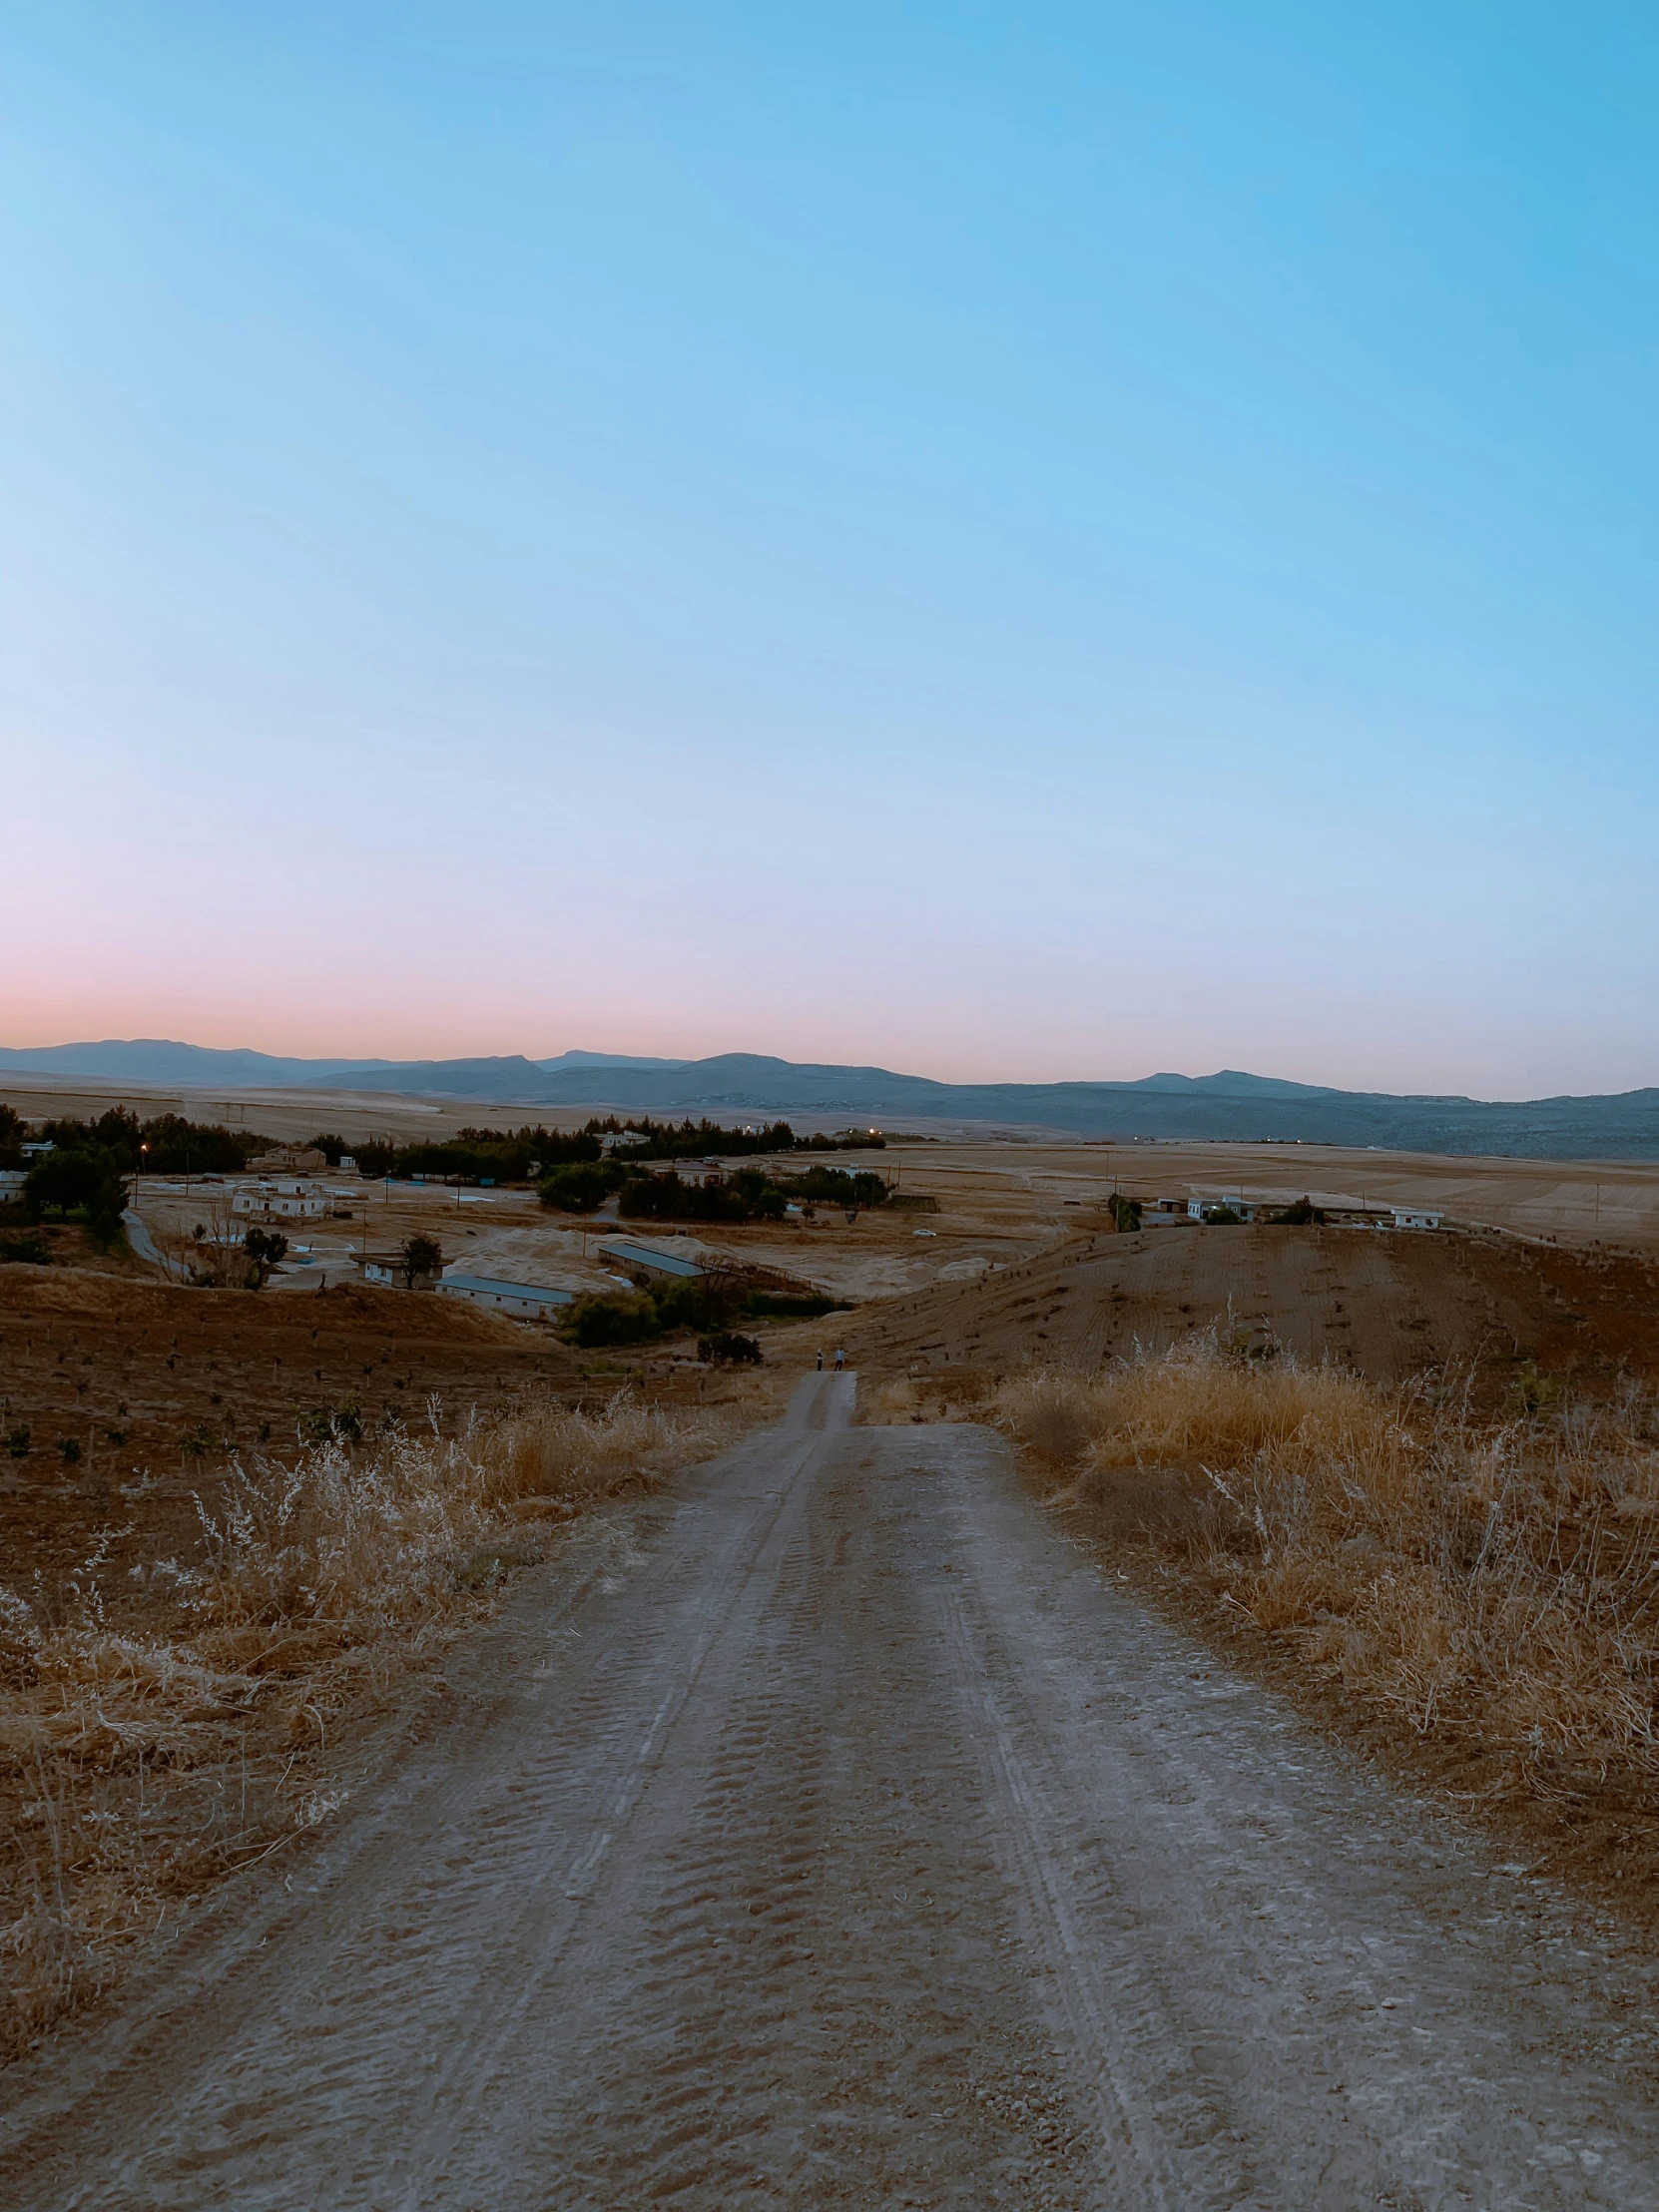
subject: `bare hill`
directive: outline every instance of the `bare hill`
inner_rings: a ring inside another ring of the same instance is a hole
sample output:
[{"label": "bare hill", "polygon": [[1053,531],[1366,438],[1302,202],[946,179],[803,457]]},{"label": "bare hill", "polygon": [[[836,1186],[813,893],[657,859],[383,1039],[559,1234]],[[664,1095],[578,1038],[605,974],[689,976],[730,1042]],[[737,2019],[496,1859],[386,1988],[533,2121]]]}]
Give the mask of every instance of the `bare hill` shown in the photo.
[{"label": "bare hill", "polygon": [[837,1125],[924,1123],[1101,1138],[1320,1144],[1507,1157],[1659,1159],[1659,1089],[1509,1102],[1446,1096],[1348,1092],[1229,1069],[1198,1078],[1166,1072],[1135,1080],[957,1085],[871,1066],[791,1062],[767,1054],[729,1053],[687,1063],[575,1053],[537,1060],[518,1054],[402,1062],[284,1061],[250,1052],[214,1052],[172,1041],[112,1041],[0,1053],[0,1073],[123,1081],[348,1089],[530,1108],[599,1108],[726,1119],[795,1114]]},{"label": "bare hill", "polygon": [[1482,1398],[1501,1400],[1528,1367],[1583,1386],[1605,1388],[1621,1371],[1650,1373],[1659,1363],[1659,1273],[1643,1261],[1529,1246],[1498,1236],[1242,1226],[1079,1239],[1018,1267],[886,1305],[848,1338],[860,1368],[875,1374],[970,1368],[1003,1370],[1029,1358],[1090,1367],[1140,1346],[1154,1352],[1214,1324],[1259,1346],[1272,1338],[1310,1362],[1338,1361],[1383,1383],[1424,1371],[1473,1362]]}]

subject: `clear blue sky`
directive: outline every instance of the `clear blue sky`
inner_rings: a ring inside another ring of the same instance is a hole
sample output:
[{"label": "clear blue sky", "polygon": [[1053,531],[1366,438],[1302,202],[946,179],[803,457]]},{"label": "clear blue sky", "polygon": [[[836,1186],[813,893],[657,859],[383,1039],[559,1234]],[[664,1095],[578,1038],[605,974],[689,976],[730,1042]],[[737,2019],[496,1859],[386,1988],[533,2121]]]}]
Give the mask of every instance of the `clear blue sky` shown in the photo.
[{"label": "clear blue sky", "polygon": [[1659,505],[1659,18],[1627,6],[914,6],[90,5],[54,0],[0,16],[0,517],[6,1043],[134,1033],[321,1052],[770,1050],[964,1077],[1089,1077],[1233,1065],[1331,1083],[1510,1095],[1655,1083],[1655,521]]}]

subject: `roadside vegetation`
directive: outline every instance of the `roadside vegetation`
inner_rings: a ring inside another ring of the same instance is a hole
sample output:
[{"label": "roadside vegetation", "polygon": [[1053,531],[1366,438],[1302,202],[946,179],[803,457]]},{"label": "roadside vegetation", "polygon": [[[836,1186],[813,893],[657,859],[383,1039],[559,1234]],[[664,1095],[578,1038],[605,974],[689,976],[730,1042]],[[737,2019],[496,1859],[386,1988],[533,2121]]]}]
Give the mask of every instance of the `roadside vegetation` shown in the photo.
[{"label": "roadside vegetation", "polygon": [[[514,1569],[564,1547],[622,1542],[621,1532],[586,1509],[717,1449],[747,1417],[741,1384],[727,1405],[675,1411],[623,1392],[595,1411],[572,1410],[549,1397],[444,1437],[434,1401],[426,1426],[393,1427],[367,1443],[351,1415],[323,1420],[296,1465],[244,1455],[197,1494],[198,1542],[169,1556],[131,1557],[128,1529],[112,1522],[70,1574],[0,1591],[0,2055],[13,2056],[75,2006],[110,1985],[133,1947],[174,1926],[196,1896],[303,1838],[341,1803],[339,1752],[456,1634],[488,1613]],[[137,1501],[148,1477],[121,1493]]]},{"label": "roadside vegetation", "polygon": [[1581,1830],[1589,1823],[1616,1879],[1659,1874],[1659,1752],[1653,1660],[1659,1625],[1659,1407],[1631,1382],[1608,1403],[1570,1403],[1542,1378],[1522,1373],[1505,1418],[1474,1419],[1464,1387],[1383,1389],[1333,1368],[1313,1370],[1212,1333],[1161,1356],[1129,1359],[1094,1375],[1035,1368],[1002,1383],[994,1415],[1026,1449],[1053,1497],[1129,1559],[1272,1637],[1297,1671],[1340,1690],[1348,1706],[1444,1753],[1478,1804],[1520,1806]]}]

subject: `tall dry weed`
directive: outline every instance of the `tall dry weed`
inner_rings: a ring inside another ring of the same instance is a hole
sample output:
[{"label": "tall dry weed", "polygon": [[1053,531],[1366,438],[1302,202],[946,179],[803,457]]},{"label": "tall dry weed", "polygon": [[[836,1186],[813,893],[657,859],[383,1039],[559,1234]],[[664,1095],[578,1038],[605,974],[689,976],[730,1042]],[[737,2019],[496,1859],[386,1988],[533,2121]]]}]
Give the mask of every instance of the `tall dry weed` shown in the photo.
[{"label": "tall dry weed", "polygon": [[998,1396],[998,1418],[1112,1537],[1137,1545],[1290,1643],[1308,1664],[1418,1733],[1459,1740],[1505,1770],[1491,1787],[1553,1800],[1659,1812],[1659,1732],[1654,1653],[1659,1634],[1659,1446],[1652,1400],[1630,1387],[1612,1404],[1480,1425],[1455,1392],[1387,1391],[1339,1371],[1237,1357],[1213,1337],[1157,1357],[1140,1357],[1089,1376],[1033,1371],[1011,1381]]},{"label": "tall dry weed", "polygon": [[0,1866],[0,2056],[9,2055],[115,1977],[134,1942],[157,1934],[198,1892],[318,1824],[341,1802],[327,1757],[343,1726],[373,1707],[426,1654],[486,1610],[511,1566],[545,1555],[557,1525],[632,1482],[652,1481],[717,1446],[742,1418],[741,1409],[665,1411],[624,1391],[595,1413],[545,1404],[445,1437],[433,1409],[425,1431],[396,1431],[360,1450],[338,1435],[306,1452],[295,1467],[261,1459],[235,1463],[198,1503],[202,1539],[194,1557],[145,1559],[112,1582],[111,1557],[125,1530],[111,1528],[60,1587],[0,1588],[0,1775],[16,1812]]}]

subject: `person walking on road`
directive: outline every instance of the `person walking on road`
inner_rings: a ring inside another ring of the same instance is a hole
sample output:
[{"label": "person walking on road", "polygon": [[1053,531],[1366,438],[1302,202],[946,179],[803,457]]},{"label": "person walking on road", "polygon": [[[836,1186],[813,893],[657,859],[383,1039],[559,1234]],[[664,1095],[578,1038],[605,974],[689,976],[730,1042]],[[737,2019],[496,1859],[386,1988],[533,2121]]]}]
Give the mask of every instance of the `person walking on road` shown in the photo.
[{"label": "person walking on road", "polygon": [[834,1372],[839,1373],[844,1372],[844,1351],[840,1348],[836,1348],[834,1356]]},{"label": "person walking on road", "polygon": [[822,1348],[817,1352],[817,1368],[818,1372],[822,1373],[824,1368],[824,1354]]}]

